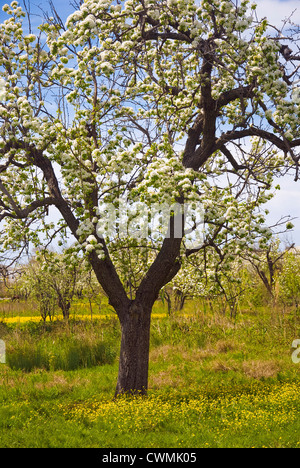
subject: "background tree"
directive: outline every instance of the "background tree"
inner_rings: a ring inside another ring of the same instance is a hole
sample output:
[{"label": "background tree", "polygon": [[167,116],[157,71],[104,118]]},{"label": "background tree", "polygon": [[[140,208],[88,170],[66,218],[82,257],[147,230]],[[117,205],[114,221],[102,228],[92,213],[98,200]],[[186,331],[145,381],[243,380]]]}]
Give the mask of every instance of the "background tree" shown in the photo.
[{"label": "background tree", "polygon": [[300,301],[300,258],[298,249],[291,249],[285,255],[281,273],[279,276],[280,293],[280,297],[284,304],[295,307],[296,314],[298,314],[299,305]]},{"label": "background tree", "polygon": [[22,289],[29,289],[33,298],[37,300],[40,308],[41,315],[44,321],[48,316],[51,321],[58,306],[59,307],[65,320],[69,319],[70,308],[76,292],[78,283],[81,278],[81,269],[78,263],[72,265],[67,260],[65,254],[58,254],[49,251],[45,251],[38,254],[36,258],[32,258],[29,262],[23,269],[23,274],[21,279]]},{"label": "background tree", "polygon": [[287,253],[294,248],[294,244],[290,244],[283,250],[280,249],[280,238],[274,238],[262,249],[258,248],[251,252],[246,253],[243,257],[249,262],[254,272],[257,273],[263,284],[270,298],[273,300],[275,299],[276,273],[278,274],[282,268],[283,260]]},{"label": "background tree", "polygon": [[103,294],[103,291],[92,270],[90,269],[84,269],[81,273],[76,285],[76,293],[79,298],[85,297],[88,299],[91,317],[91,321],[93,318],[94,310],[92,306],[96,304],[98,310],[101,314],[101,306]]},{"label": "background tree", "polygon": [[33,300],[37,302],[42,320],[45,322],[48,317],[51,322],[55,314],[57,303],[57,299],[54,291],[49,284],[49,279],[41,267],[36,259],[31,259],[27,265],[23,269],[23,274],[20,280],[21,288],[30,291],[30,295]]},{"label": "background tree", "polygon": [[[114,235],[101,236],[95,226],[105,220],[105,212],[99,208],[100,200],[116,204],[121,197],[129,202],[142,201],[150,206],[156,202],[203,205],[207,225],[214,228],[214,237],[224,228],[223,241],[235,231],[244,241],[253,229],[266,234],[262,224],[247,215],[247,207],[259,207],[266,199],[265,191],[271,187],[273,177],[293,166],[298,180],[299,149],[299,101],[290,99],[294,83],[298,78],[298,37],[296,33],[288,38],[292,54],[281,54],[282,32],[268,29],[268,19],[257,20],[254,7],[244,0],[238,5],[229,0],[203,0],[199,5],[192,0],[131,0],[123,2],[85,0],[64,24],[55,12],[40,27],[36,36],[23,23],[25,14],[15,1],[2,7],[9,17],[0,25],[1,130],[0,159],[0,221],[4,222],[1,248],[5,250],[40,242],[39,230],[45,232],[49,239],[60,232],[64,237],[66,226],[76,240],[72,255],[84,252],[119,318],[122,330],[119,373],[116,394],[125,392],[146,393],[148,382],[149,341],[151,310],[159,292],[179,271],[184,255],[190,256],[201,248],[186,249],[183,230],[179,235],[174,230],[174,215],[169,217],[169,235],[156,239],[156,255],[132,297],[128,295],[109,251],[119,240],[118,229]],[[53,206],[62,219],[55,227],[46,216]],[[137,247],[136,239],[128,238],[127,245]],[[226,212],[222,211],[219,200],[225,200]]]}]

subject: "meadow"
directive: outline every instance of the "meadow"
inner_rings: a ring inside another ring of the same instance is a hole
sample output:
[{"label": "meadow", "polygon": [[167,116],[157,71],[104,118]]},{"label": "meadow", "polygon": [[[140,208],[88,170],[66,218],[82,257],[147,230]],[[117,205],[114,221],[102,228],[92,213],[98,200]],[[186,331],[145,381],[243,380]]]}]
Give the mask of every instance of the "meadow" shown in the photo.
[{"label": "meadow", "polygon": [[78,304],[73,307],[69,323],[57,319],[52,322],[41,322],[37,311],[28,304],[0,304],[0,338],[6,342],[6,363],[0,365],[0,447],[63,447],[130,448],[267,447],[300,447],[300,416],[299,379],[300,364],[292,363],[292,341],[300,336],[300,328],[295,310],[283,311],[278,308],[265,308],[241,311],[234,319],[210,309],[202,302],[194,300],[187,303],[182,312],[168,317],[164,304],[156,303],[152,321],[149,381],[149,394],[147,398],[129,398],[112,399],[117,378],[120,329],[116,317],[105,304],[91,315],[87,304]]}]

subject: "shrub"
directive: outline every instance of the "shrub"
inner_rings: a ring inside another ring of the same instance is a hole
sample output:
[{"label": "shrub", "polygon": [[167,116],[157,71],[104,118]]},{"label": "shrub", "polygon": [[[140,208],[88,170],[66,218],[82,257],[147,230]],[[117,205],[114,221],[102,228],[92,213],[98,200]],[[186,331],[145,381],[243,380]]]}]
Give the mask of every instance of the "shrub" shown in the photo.
[{"label": "shrub", "polygon": [[29,335],[27,331],[19,331],[15,339],[9,342],[7,348],[7,363],[13,370],[22,370],[29,372],[36,368],[42,368],[46,370],[74,370],[78,368],[96,366],[113,363],[116,356],[116,351],[111,343],[103,340],[91,331],[82,332],[77,335],[60,334],[53,328],[51,333],[51,331],[39,336],[37,334]]}]

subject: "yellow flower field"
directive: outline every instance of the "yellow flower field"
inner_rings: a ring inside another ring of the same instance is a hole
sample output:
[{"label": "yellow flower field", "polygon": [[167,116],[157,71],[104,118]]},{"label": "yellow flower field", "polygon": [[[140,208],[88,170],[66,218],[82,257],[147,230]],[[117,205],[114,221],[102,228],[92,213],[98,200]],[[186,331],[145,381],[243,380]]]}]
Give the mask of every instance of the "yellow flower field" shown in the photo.
[{"label": "yellow flower field", "polygon": [[45,327],[38,316],[17,316],[0,319],[9,326],[1,326],[2,338],[6,342],[7,363],[0,366],[0,426],[6,429],[0,432],[0,447],[126,447],[130,448],[147,447],[159,448],[170,447],[300,447],[300,427],[299,366],[293,363],[291,357],[291,344],[299,332],[288,316],[278,322],[271,316],[248,316],[235,322],[223,316],[191,315],[186,314],[175,317],[166,317],[163,310],[154,310],[152,325],[148,398],[122,398],[112,401],[117,377],[120,330],[117,318],[110,314],[92,314],[100,323],[91,322],[91,315],[79,310],[67,325],[62,319]]},{"label": "yellow flower field", "polygon": [[[8,324],[19,324],[33,322],[37,323],[42,321],[41,316],[18,316],[14,317],[1,317],[0,322]],[[93,320],[106,320],[111,319],[114,315],[102,314],[93,314],[92,317]],[[90,321],[92,316],[85,314],[76,314],[74,317],[78,320],[86,320]],[[167,314],[161,313],[154,313],[151,318],[165,318]],[[54,316],[51,321],[62,320],[62,316]],[[47,317],[45,322],[50,322],[49,316]],[[73,319],[72,315],[70,318]]]},{"label": "yellow flower field", "polygon": [[[116,401],[100,401],[93,399],[68,405],[59,405],[58,409],[65,418],[74,422],[100,426],[105,433],[109,434],[116,431],[120,434],[143,434],[173,429],[177,427],[178,432],[182,431],[183,440],[188,427],[190,438],[190,446],[218,446],[222,440],[228,438],[232,435],[246,435],[251,432],[262,433],[271,434],[273,430],[284,430],[284,426],[290,426],[299,421],[299,386],[293,383],[257,388],[255,393],[251,394],[242,393],[235,395],[226,392],[213,399],[206,395],[199,392],[198,397],[185,401],[167,400],[158,396],[151,396],[146,399],[132,399],[122,398]],[[206,442],[199,436],[209,426],[211,431]],[[280,435],[277,442],[280,447]],[[300,439],[296,445],[300,448]],[[177,440],[180,447],[180,436]]]}]

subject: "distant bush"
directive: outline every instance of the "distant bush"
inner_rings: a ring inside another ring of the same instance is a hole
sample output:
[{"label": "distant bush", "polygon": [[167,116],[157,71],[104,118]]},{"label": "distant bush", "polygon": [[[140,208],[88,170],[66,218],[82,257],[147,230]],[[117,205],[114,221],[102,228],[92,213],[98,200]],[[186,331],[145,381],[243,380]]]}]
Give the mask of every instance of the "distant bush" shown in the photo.
[{"label": "distant bush", "polygon": [[49,368],[52,370],[73,370],[78,368],[95,366],[107,364],[111,364],[115,361],[116,353],[112,348],[110,344],[102,342],[97,342],[90,344],[86,341],[81,341],[77,339],[72,342],[65,342],[63,346],[58,350],[54,350],[49,359]]},{"label": "distant bush", "polygon": [[47,370],[72,370],[107,364],[112,364],[115,360],[117,351],[114,347],[113,343],[99,336],[99,331],[97,332],[92,329],[78,328],[68,332],[57,324],[54,325],[48,329],[43,330],[39,324],[34,324],[34,327],[19,328],[14,337],[7,342],[7,363],[13,370],[22,370],[29,372],[36,368],[41,368]]},{"label": "distant bush", "polygon": [[29,372],[36,368],[41,368],[47,370],[74,370],[78,368],[89,367],[113,363],[116,357],[116,353],[109,344],[102,342],[95,343],[91,345],[78,340],[70,342],[66,341],[62,343],[56,343],[57,346],[45,346],[45,343],[21,343],[9,348],[7,352],[7,363],[13,370],[22,370]]}]

